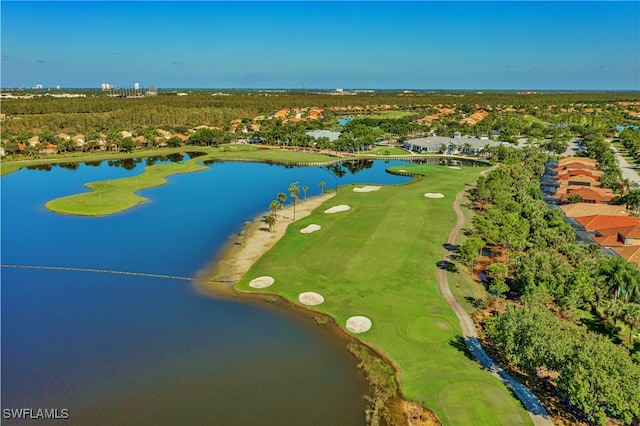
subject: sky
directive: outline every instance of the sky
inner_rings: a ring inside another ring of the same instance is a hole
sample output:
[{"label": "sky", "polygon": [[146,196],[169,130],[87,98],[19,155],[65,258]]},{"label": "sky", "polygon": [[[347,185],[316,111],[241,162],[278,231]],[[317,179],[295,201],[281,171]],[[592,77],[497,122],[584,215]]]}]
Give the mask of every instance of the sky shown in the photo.
[{"label": "sky", "polygon": [[228,2],[112,1],[25,2],[1,1],[1,87],[26,87],[99,88],[102,83],[131,88],[136,81],[143,87],[174,88],[399,89],[454,90],[640,90],[640,2],[558,1],[444,1],[376,2],[362,1],[258,2],[238,1]]}]

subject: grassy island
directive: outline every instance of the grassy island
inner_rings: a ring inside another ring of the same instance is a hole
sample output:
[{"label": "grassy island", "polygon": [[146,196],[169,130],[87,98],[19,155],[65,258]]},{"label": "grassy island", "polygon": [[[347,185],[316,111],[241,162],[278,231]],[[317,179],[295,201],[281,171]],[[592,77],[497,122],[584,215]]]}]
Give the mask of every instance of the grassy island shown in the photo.
[{"label": "grassy island", "polygon": [[[466,167],[457,170],[436,166],[403,166],[401,171],[423,174],[423,178],[404,185],[385,186],[370,192],[356,192],[354,186],[342,187],[337,195],[308,216],[290,225],[285,236],[253,265],[249,272],[237,285],[238,291],[279,294],[295,305],[305,306],[299,299],[301,293],[319,293],[325,301],[310,308],[331,316],[343,329],[351,316],[365,316],[371,320],[372,326],[368,331],[353,334],[366,344],[380,351],[395,364],[402,394],[405,398],[417,401],[435,412],[444,424],[501,424],[505,425],[532,424],[529,415],[501,382],[465,355],[459,323],[437,288],[437,264],[444,252],[443,243],[457,220],[451,206],[456,194],[468,183],[473,183],[484,168]],[[274,283],[267,288],[257,289],[250,286],[251,280],[264,276],[274,277]],[[350,209],[331,214],[324,213],[328,208],[345,204]],[[310,233],[302,233],[311,225],[319,225],[320,229]]]},{"label": "grassy island", "polygon": [[204,155],[185,161],[177,163],[161,164],[147,167],[142,174],[125,178],[88,183],[84,185],[92,191],[59,198],[45,203],[48,209],[57,213],[88,216],[102,216],[116,213],[133,207],[149,200],[136,194],[138,191],[165,184],[167,176],[184,173],[189,173],[207,169],[201,163],[208,160],[218,159],[256,161],[303,164],[312,164],[332,162],[336,158],[325,155],[273,149],[261,150],[254,146],[240,145],[228,145],[217,148],[199,148],[191,150],[205,153]]}]

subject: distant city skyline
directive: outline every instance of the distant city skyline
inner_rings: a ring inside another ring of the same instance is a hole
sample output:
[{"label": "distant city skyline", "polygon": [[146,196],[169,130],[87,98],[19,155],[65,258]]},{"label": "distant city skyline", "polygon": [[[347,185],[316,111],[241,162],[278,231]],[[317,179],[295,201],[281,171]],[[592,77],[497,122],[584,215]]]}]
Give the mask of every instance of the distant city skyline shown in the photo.
[{"label": "distant city skyline", "polygon": [[160,88],[368,89],[461,90],[640,90],[640,2],[554,2],[479,2],[163,2],[41,2],[3,1],[1,18],[2,54],[1,87],[32,87],[40,84],[45,88],[100,88],[104,82],[120,87],[156,85]]}]

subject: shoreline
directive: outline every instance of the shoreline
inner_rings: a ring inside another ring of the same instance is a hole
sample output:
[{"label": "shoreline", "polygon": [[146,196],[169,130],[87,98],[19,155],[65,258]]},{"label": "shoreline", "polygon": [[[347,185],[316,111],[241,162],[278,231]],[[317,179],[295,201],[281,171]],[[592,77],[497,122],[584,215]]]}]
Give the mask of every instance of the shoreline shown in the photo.
[{"label": "shoreline", "polygon": [[[433,411],[410,399],[405,399],[400,388],[400,368],[394,361],[377,348],[361,341],[357,337],[348,335],[336,322],[332,316],[315,311],[311,308],[295,305],[282,296],[264,292],[245,293],[236,291],[235,284],[246,275],[255,262],[266,253],[285,235],[289,225],[308,216],[326,201],[336,196],[336,191],[302,201],[296,205],[296,219],[293,221],[293,205],[291,204],[278,211],[278,219],[271,233],[263,222],[263,217],[271,212],[266,211],[254,218],[249,235],[243,247],[240,235],[232,235],[210,263],[197,273],[196,290],[207,296],[228,299],[242,297],[254,304],[260,299],[282,313],[288,315],[299,316],[309,321],[317,321],[318,315],[326,318],[330,333],[347,343],[355,342],[371,351],[374,355],[391,367],[398,387],[396,393],[389,402],[387,407],[395,421],[408,426],[437,426],[442,424]],[[360,364],[364,361],[351,352]],[[376,390],[369,381],[371,392]],[[274,297],[270,302],[264,296]],[[365,370],[359,369],[366,375]]]},{"label": "shoreline", "polygon": [[[245,276],[254,263],[277,243],[285,234],[289,225],[308,216],[317,208],[326,201],[334,197],[337,193],[335,191],[303,200],[296,204],[295,219],[293,221],[293,207],[292,203],[277,211],[277,220],[271,232],[264,223],[262,218],[271,212],[265,211],[251,221],[252,225],[248,237],[244,246],[240,243],[241,239],[238,235],[232,235],[212,261],[197,273],[197,277],[200,281],[198,287],[209,290],[205,293],[222,296],[235,295],[235,283]],[[211,282],[222,283],[227,285],[210,284]]]}]

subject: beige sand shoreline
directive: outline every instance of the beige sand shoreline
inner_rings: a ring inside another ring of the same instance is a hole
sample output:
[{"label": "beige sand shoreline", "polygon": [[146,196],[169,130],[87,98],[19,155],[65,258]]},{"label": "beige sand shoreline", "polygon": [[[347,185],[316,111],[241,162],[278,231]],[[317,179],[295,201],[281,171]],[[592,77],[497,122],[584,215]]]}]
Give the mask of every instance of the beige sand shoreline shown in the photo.
[{"label": "beige sand shoreline", "polygon": [[[262,218],[270,212],[265,212],[253,220],[245,246],[242,246],[240,237],[232,236],[225,246],[212,263],[199,272],[198,277],[202,280],[201,284],[213,290],[219,290],[228,296],[230,289],[233,294],[233,285],[244,276],[255,262],[284,236],[289,225],[294,222],[293,217],[293,205],[290,204],[277,212],[277,222],[270,233]],[[327,200],[335,196],[335,191],[301,201],[296,204],[295,215],[296,221],[308,216],[315,209]],[[221,281],[228,285],[219,285]]]}]

